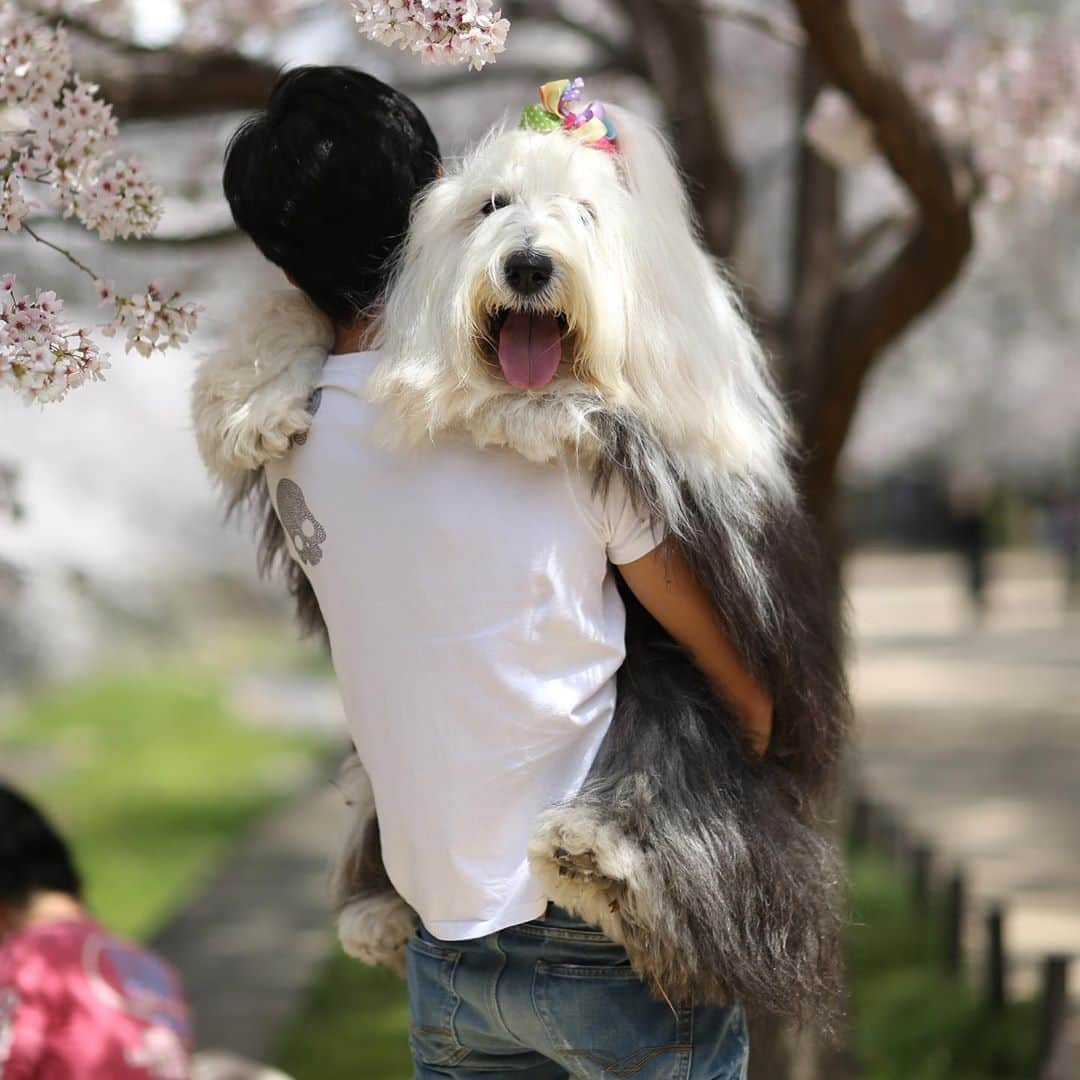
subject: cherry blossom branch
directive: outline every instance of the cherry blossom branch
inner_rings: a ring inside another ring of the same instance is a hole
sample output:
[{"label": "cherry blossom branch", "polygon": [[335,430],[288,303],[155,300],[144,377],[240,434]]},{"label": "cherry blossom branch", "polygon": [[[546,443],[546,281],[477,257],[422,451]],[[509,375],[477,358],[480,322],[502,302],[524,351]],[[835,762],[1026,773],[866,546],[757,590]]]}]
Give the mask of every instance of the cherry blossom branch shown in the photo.
[{"label": "cherry blossom branch", "polygon": [[162,54],[169,51],[167,46],[147,46],[128,37],[110,33],[96,24],[93,20],[76,15],[68,11],[58,12],[39,7],[30,7],[24,9],[47,25],[73,31],[79,35],[116,51],[141,56]]},{"label": "cherry blossom branch", "polygon": [[[111,317],[97,328],[108,337],[123,334],[125,349],[145,356],[186,343],[194,329],[199,309],[151,283],[141,294],[117,295],[111,282],[102,281],[92,268],[63,246],[43,236],[27,219],[36,209],[62,215],[103,240],[145,236],[154,231],[161,217],[160,192],[135,161],[118,160],[115,153],[116,121],[110,105],[74,71],[66,33],[7,5],[0,23],[0,100],[15,109],[23,124],[18,133],[0,131],[0,232],[25,235],[55,252],[94,282],[100,301],[111,308]],[[15,274],[6,274],[0,283],[0,384],[22,394],[27,401],[60,401],[75,387],[101,378],[110,364],[86,328],[72,328],[64,318],[64,302],[51,290],[37,289],[34,296],[15,294]]]},{"label": "cherry blossom branch", "polygon": [[21,230],[30,236],[37,242],[51,249],[61,255],[69,262],[89,277],[92,281],[97,282],[100,276],[66,249],[44,237],[34,230],[30,225],[23,220]]}]

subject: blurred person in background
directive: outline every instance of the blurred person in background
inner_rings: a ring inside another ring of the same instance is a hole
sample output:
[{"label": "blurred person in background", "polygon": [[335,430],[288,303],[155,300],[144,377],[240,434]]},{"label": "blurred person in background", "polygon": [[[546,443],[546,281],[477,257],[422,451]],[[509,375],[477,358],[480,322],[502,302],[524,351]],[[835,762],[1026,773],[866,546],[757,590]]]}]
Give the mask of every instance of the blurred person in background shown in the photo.
[{"label": "blurred person in background", "polygon": [[973,615],[976,621],[981,621],[987,610],[988,558],[990,542],[990,517],[994,496],[993,479],[984,468],[975,464],[955,469],[948,480],[948,496],[954,542],[964,564],[965,581]]},{"label": "blurred person in background", "polygon": [[43,815],[14,789],[0,783],[0,1078],[11,1080],[187,1080],[189,1074],[190,1024],[178,980],[169,967],[152,952],[114,936],[90,914],[82,902],[82,881],[65,842]]},{"label": "blurred person in background", "polygon": [[1049,498],[1047,512],[1048,539],[1051,545],[1058,553],[1061,559],[1064,578],[1064,604],[1067,611],[1080,607],[1080,492],[1075,481],[1063,480],[1056,485]]}]

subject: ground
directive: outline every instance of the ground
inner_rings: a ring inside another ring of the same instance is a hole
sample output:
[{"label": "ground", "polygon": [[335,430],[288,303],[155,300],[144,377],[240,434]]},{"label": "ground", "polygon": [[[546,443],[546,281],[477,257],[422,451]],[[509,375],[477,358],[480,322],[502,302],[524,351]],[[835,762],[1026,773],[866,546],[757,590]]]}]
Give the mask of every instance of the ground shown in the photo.
[{"label": "ground", "polygon": [[[933,843],[941,869],[964,867],[974,900],[968,926],[969,950],[976,963],[981,955],[982,914],[992,900],[1007,903],[1007,948],[1012,961],[1011,981],[1017,991],[1034,989],[1038,961],[1048,952],[1080,954],[1080,815],[1075,804],[1080,787],[1080,616],[1066,612],[1061,569],[1050,555],[1003,552],[992,561],[989,609],[983,622],[976,622],[964,595],[958,565],[947,555],[863,555],[848,565],[855,637],[853,684],[857,709],[856,761],[869,794],[892,807],[901,821]],[[1080,978],[1074,972],[1074,992],[1080,991]]]}]

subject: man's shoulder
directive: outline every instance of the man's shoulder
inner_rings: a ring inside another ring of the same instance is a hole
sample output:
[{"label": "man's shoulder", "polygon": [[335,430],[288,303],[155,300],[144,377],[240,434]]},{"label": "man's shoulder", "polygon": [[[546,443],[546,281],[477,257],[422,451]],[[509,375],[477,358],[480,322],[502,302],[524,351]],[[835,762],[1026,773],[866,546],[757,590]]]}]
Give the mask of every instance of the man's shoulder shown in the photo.
[{"label": "man's shoulder", "polygon": [[367,380],[379,359],[379,353],[374,351],[343,354],[330,354],[324,364],[316,385],[315,393],[327,388],[339,390],[354,396],[361,401],[365,401],[364,392]]}]

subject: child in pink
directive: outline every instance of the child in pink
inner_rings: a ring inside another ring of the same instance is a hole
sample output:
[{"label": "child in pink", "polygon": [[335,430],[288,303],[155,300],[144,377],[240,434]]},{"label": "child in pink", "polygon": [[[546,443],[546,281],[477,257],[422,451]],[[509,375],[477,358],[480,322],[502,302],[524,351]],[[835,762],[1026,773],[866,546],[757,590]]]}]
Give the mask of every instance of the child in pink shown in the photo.
[{"label": "child in pink", "polygon": [[0,1080],[188,1080],[191,1029],[177,979],[165,963],[149,951],[115,937],[87,914],[80,901],[81,883],[63,841],[44,818],[22,797],[0,784]]}]

